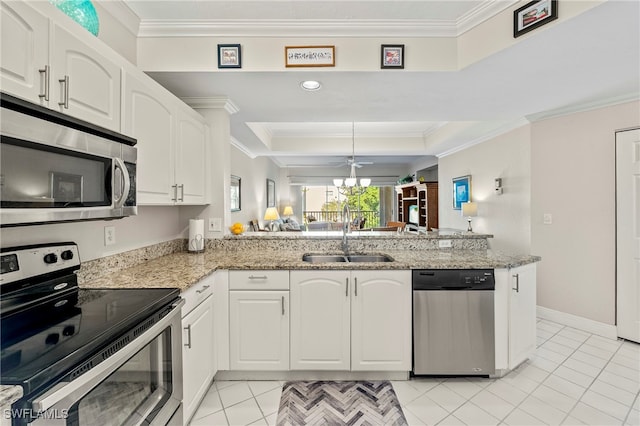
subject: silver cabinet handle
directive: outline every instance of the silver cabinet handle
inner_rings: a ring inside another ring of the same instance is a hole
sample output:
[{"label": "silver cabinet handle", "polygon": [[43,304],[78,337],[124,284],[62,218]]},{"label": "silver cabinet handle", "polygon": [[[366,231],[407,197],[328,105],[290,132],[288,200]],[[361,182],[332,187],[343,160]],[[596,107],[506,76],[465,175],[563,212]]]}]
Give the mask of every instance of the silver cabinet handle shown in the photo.
[{"label": "silver cabinet handle", "polygon": [[512,288],[512,290],[515,290],[518,294],[519,290],[519,274],[514,274],[513,276],[516,280],[516,284],[515,288]]},{"label": "silver cabinet handle", "polygon": [[174,195],[172,199],[171,197],[171,201],[177,201],[177,185],[172,185],[171,188],[173,188]]},{"label": "silver cabinet handle", "polygon": [[256,276],[251,275],[248,277],[250,280],[263,279],[267,279],[267,276]]},{"label": "silver cabinet handle", "polygon": [[182,185],[178,185],[178,188],[180,188],[180,198],[177,200],[183,202],[184,200],[184,184],[180,184]]},{"label": "silver cabinet handle", "polygon": [[348,297],[349,295],[349,278],[346,278],[346,289],[345,296]]},{"label": "silver cabinet handle", "polygon": [[282,316],[286,315],[285,314],[285,300],[284,296],[281,297],[282,309]]},{"label": "silver cabinet handle", "polygon": [[354,278],[355,291],[354,292],[354,293],[357,298],[358,293],[357,288],[358,290],[358,285],[357,278],[358,277]]},{"label": "silver cabinet handle", "polygon": [[66,109],[70,108],[69,107],[69,85],[70,79],[68,75],[65,75],[63,79],[58,80],[61,85],[62,95],[62,102],[58,102],[58,105],[62,106]]},{"label": "silver cabinet handle", "polygon": [[187,330],[187,343],[185,343],[182,345],[188,348],[191,349],[192,345],[191,338],[191,324],[190,324],[186,327],[184,327],[184,330]]},{"label": "silver cabinet handle", "polygon": [[201,288],[203,289],[196,290],[196,293],[199,294],[203,293],[207,289],[211,286],[209,285],[205,285]]},{"label": "silver cabinet handle", "polygon": [[[41,76],[41,87],[44,86],[44,88],[43,93],[39,94],[39,98],[46,100],[44,101],[49,101],[50,84],[49,79],[49,75],[50,69],[49,65],[44,65],[44,69],[40,69],[38,70]],[[44,79],[44,84],[42,84],[42,76]]]}]

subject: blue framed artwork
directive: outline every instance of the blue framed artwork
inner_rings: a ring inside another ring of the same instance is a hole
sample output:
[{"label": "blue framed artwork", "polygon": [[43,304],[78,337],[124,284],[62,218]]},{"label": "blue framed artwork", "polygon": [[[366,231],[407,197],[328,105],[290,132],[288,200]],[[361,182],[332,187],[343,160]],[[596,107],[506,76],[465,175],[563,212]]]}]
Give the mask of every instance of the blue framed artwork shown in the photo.
[{"label": "blue framed artwork", "polygon": [[468,175],[459,177],[453,179],[453,208],[460,211],[462,203],[471,201],[471,175]]}]

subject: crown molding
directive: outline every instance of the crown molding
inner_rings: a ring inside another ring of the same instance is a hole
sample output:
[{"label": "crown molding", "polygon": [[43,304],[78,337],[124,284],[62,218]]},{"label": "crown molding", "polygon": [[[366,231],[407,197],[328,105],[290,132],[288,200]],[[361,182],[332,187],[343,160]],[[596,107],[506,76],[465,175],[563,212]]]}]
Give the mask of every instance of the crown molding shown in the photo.
[{"label": "crown molding", "polygon": [[255,159],[257,156],[244,145],[231,135],[230,140],[230,144],[237,149],[247,156],[251,159]]},{"label": "crown molding", "polygon": [[470,11],[458,18],[457,23],[457,32],[456,36],[459,36],[503,11],[519,2],[519,0],[491,0],[479,2],[478,6],[470,10]]},{"label": "crown molding", "polygon": [[527,119],[531,122],[535,122],[558,117],[607,107],[634,101],[640,101],[640,97],[632,93],[619,96],[579,104],[533,114],[526,116]]},{"label": "crown molding", "polygon": [[98,1],[99,6],[103,8],[126,28],[133,36],[138,36],[141,24],[141,20],[125,2],[121,1]]},{"label": "crown molding", "polygon": [[218,97],[183,97],[181,98],[184,102],[190,106],[195,109],[225,109],[230,115],[239,112],[239,108],[226,96],[220,96]]},{"label": "crown molding", "polygon": [[235,20],[205,20],[141,20],[138,37],[280,37],[454,37],[458,34],[456,21],[414,20],[308,20],[302,19],[290,20],[251,19]]},{"label": "crown molding", "polygon": [[434,155],[439,159],[451,155],[492,139],[517,128],[530,124],[530,121],[525,118],[519,118],[497,128],[490,132],[468,142]]}]

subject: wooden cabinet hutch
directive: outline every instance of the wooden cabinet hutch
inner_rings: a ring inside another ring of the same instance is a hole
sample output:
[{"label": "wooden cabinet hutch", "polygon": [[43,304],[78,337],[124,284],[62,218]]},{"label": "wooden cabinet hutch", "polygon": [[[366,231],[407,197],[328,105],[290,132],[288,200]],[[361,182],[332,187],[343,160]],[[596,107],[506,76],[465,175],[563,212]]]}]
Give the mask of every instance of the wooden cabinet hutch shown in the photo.
[{"label": "wooden cabinet hutch", "polygon": [[418,216],[418,226],[427,230],[434,228],[438,228],[438,182],[413,182],[407,184],[396,186],[396,214],[397,220],[401,222],[410,223],[409,216],[410,206],[417,206]]}]

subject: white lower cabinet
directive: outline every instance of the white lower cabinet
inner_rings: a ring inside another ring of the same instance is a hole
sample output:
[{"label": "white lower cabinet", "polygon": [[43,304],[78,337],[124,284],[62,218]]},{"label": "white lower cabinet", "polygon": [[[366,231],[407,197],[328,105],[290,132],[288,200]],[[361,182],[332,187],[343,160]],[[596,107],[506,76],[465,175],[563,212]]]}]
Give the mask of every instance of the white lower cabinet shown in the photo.
[{"label": "white lower cabinet", "polygon": [[187,425],[208,389],[215,373],[215,362],[213,326],[213,299],[211,278],[206,278],[193,286],[182,295],[186,302],[183,308],[183,316],[182,320],[183,332],[182,340],[183,344],[183,423]]},{"label": "white lower cabinet", "polygon": [[229,297],[230,325],[230,370],[289,370],[289,291],[230,291]]},{"label": "white lower cabinet", "polygon": [[508,278],[510,285],[509,316],[509,369],[515,368],[533,354],[536,348],[536,264],[529,264],[522,266],[509,269]]},{"label": "white lower cabinet", "polygon": [[411,271],[396,270],[390,271],[371,270],[367,271],[291,271],[291,370],[411,371]]}]

